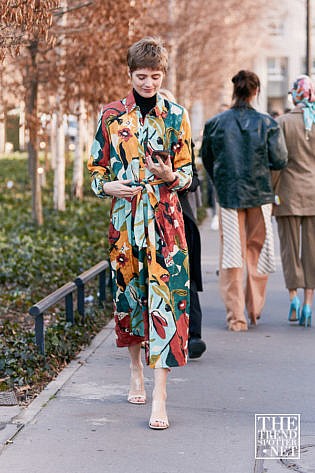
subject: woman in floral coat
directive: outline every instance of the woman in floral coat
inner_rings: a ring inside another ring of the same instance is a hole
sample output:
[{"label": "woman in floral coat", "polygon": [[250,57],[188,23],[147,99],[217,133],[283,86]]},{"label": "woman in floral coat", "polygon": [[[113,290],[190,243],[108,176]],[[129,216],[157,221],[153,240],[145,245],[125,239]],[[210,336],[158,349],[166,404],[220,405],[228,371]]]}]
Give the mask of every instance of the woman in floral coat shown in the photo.
[{"label": "woman in floral coat", "polygon": [[[141,360],[141,342],[145,342],[147,363],[155,369],[152,411],[149,426],[155,429],[165,429],[169,426],[166,411],[166,381],[169,368],[186,364],[189,303],[189,289],[188,258],[182,213],[176,191],[188,188],[191,181],[191,133],[187,113],[183,107],[164,99],[158,94],[167,66],[167,53],[158,38],[145,38],[129,47],[127,60],[133,89],[125,99],[105,105],[101,114],[88,166],[92,176],[92,189],[99,198],[112,197],[111,217],[109,236],[117,346],[128,347],[131,359],[131,380],[128,401],[135,404],[144,404],[146,400],[143,378],[143,366]],[[167,150],[166,157],[153,152]]]}]

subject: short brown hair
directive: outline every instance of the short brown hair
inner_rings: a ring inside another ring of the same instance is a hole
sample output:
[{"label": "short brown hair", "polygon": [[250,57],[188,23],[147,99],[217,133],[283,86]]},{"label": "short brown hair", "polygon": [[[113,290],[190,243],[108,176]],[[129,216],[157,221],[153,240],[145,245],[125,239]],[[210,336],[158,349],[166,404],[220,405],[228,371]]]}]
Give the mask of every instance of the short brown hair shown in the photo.
[{"label": "short brown hair", "polygon": [[241,70],[232,78],[233,86],[234,84],[233,90],[233,94],[232,98],[234,101],[234,106],[238,106],[249,101],[254,94],[256,93],[257,89],[260,91],[260,80],[258,76],[254,72],[246,70]]},{"label": "short brown hair", "polygon": [[138,69],[144,68],[148,68],[154,70],[160,70],[166,73],[168,64],[168,55],[167,51],[164,47],[162,41],[159,37],[144,37],[129,47],[127,55],[127,62],[131,73]]}]

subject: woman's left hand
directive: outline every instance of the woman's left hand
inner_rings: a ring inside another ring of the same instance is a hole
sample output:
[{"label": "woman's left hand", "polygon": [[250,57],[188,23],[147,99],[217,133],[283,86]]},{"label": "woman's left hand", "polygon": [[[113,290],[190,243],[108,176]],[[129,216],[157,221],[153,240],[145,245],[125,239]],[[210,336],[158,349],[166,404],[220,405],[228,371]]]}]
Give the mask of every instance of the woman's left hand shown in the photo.
[{"label": "woman's left hand", "polygon": [[156,157],[157,161],[156,163],[152,160],[151,156],[147,156],[146,159],[145,165],[149,170],[150,172],[161,179],[166,182],[172,182],[177,178],[177,174],[173,171],[171,159],[170,154],[164,162],[157,154]]}]

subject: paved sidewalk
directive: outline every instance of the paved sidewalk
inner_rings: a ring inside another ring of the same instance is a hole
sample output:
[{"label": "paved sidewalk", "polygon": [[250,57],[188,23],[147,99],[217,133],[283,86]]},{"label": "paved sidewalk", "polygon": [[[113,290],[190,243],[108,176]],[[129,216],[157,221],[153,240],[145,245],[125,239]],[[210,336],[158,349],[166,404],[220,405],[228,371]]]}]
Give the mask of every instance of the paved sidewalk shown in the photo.
[{"label": "paved sidewalk", "polygon": [[[225,327],[225,312],[219,296],[217,275],[218,233],[210,230],[210,222],[207,218],[202,225],[204,290],[201,296],[203,315],[203,336],[209,348],[200,360],[190,360],[186,367],[172,370],[169,378],[168,401],[169,429],[165,431],[153,431],[148,428],[152,387],[152,370],[145,368],[145,380],[149,401],[146,406],[133,406],[126,402],[129,377],[129,365],[127,351],[115,347],[112,321],[94,340],[91,346],[66,368],[54,382],[49,385],[27,409],[0,408],[0,443],[16,435],[2,450],[0,457],[0,473],[7,473],[126,473],[200,473],[281,473],[289,470],[277,460],[255,461],[255,440],[254,413],[301,413],[301,435],[302,451],[301,460],[296,460],[296,471],[315,472],[313,449],[315,434],[314,328],[308,329],[287,324],[288,301],[279,264],[277,272],[270,277],[267,302],[259,325],[243,333],[229,333]],[[9,409],[15,409],[12,420]]]}]

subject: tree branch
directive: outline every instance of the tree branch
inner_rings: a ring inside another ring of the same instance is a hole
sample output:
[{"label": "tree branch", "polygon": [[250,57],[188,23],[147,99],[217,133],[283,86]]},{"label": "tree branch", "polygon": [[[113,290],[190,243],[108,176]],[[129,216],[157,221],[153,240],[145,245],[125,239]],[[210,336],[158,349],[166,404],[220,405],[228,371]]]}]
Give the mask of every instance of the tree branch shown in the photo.
[{"label": "tree branch", "polygon": [[56,11],[52,14],[55,16],[61,16],[64,14],[66,14],[75,10],[76,10],[93,5],[94,1],[95,0],[89,0],[82,4],[71,7],[65,8],[63,9],[59,8],[59,11]]}]

